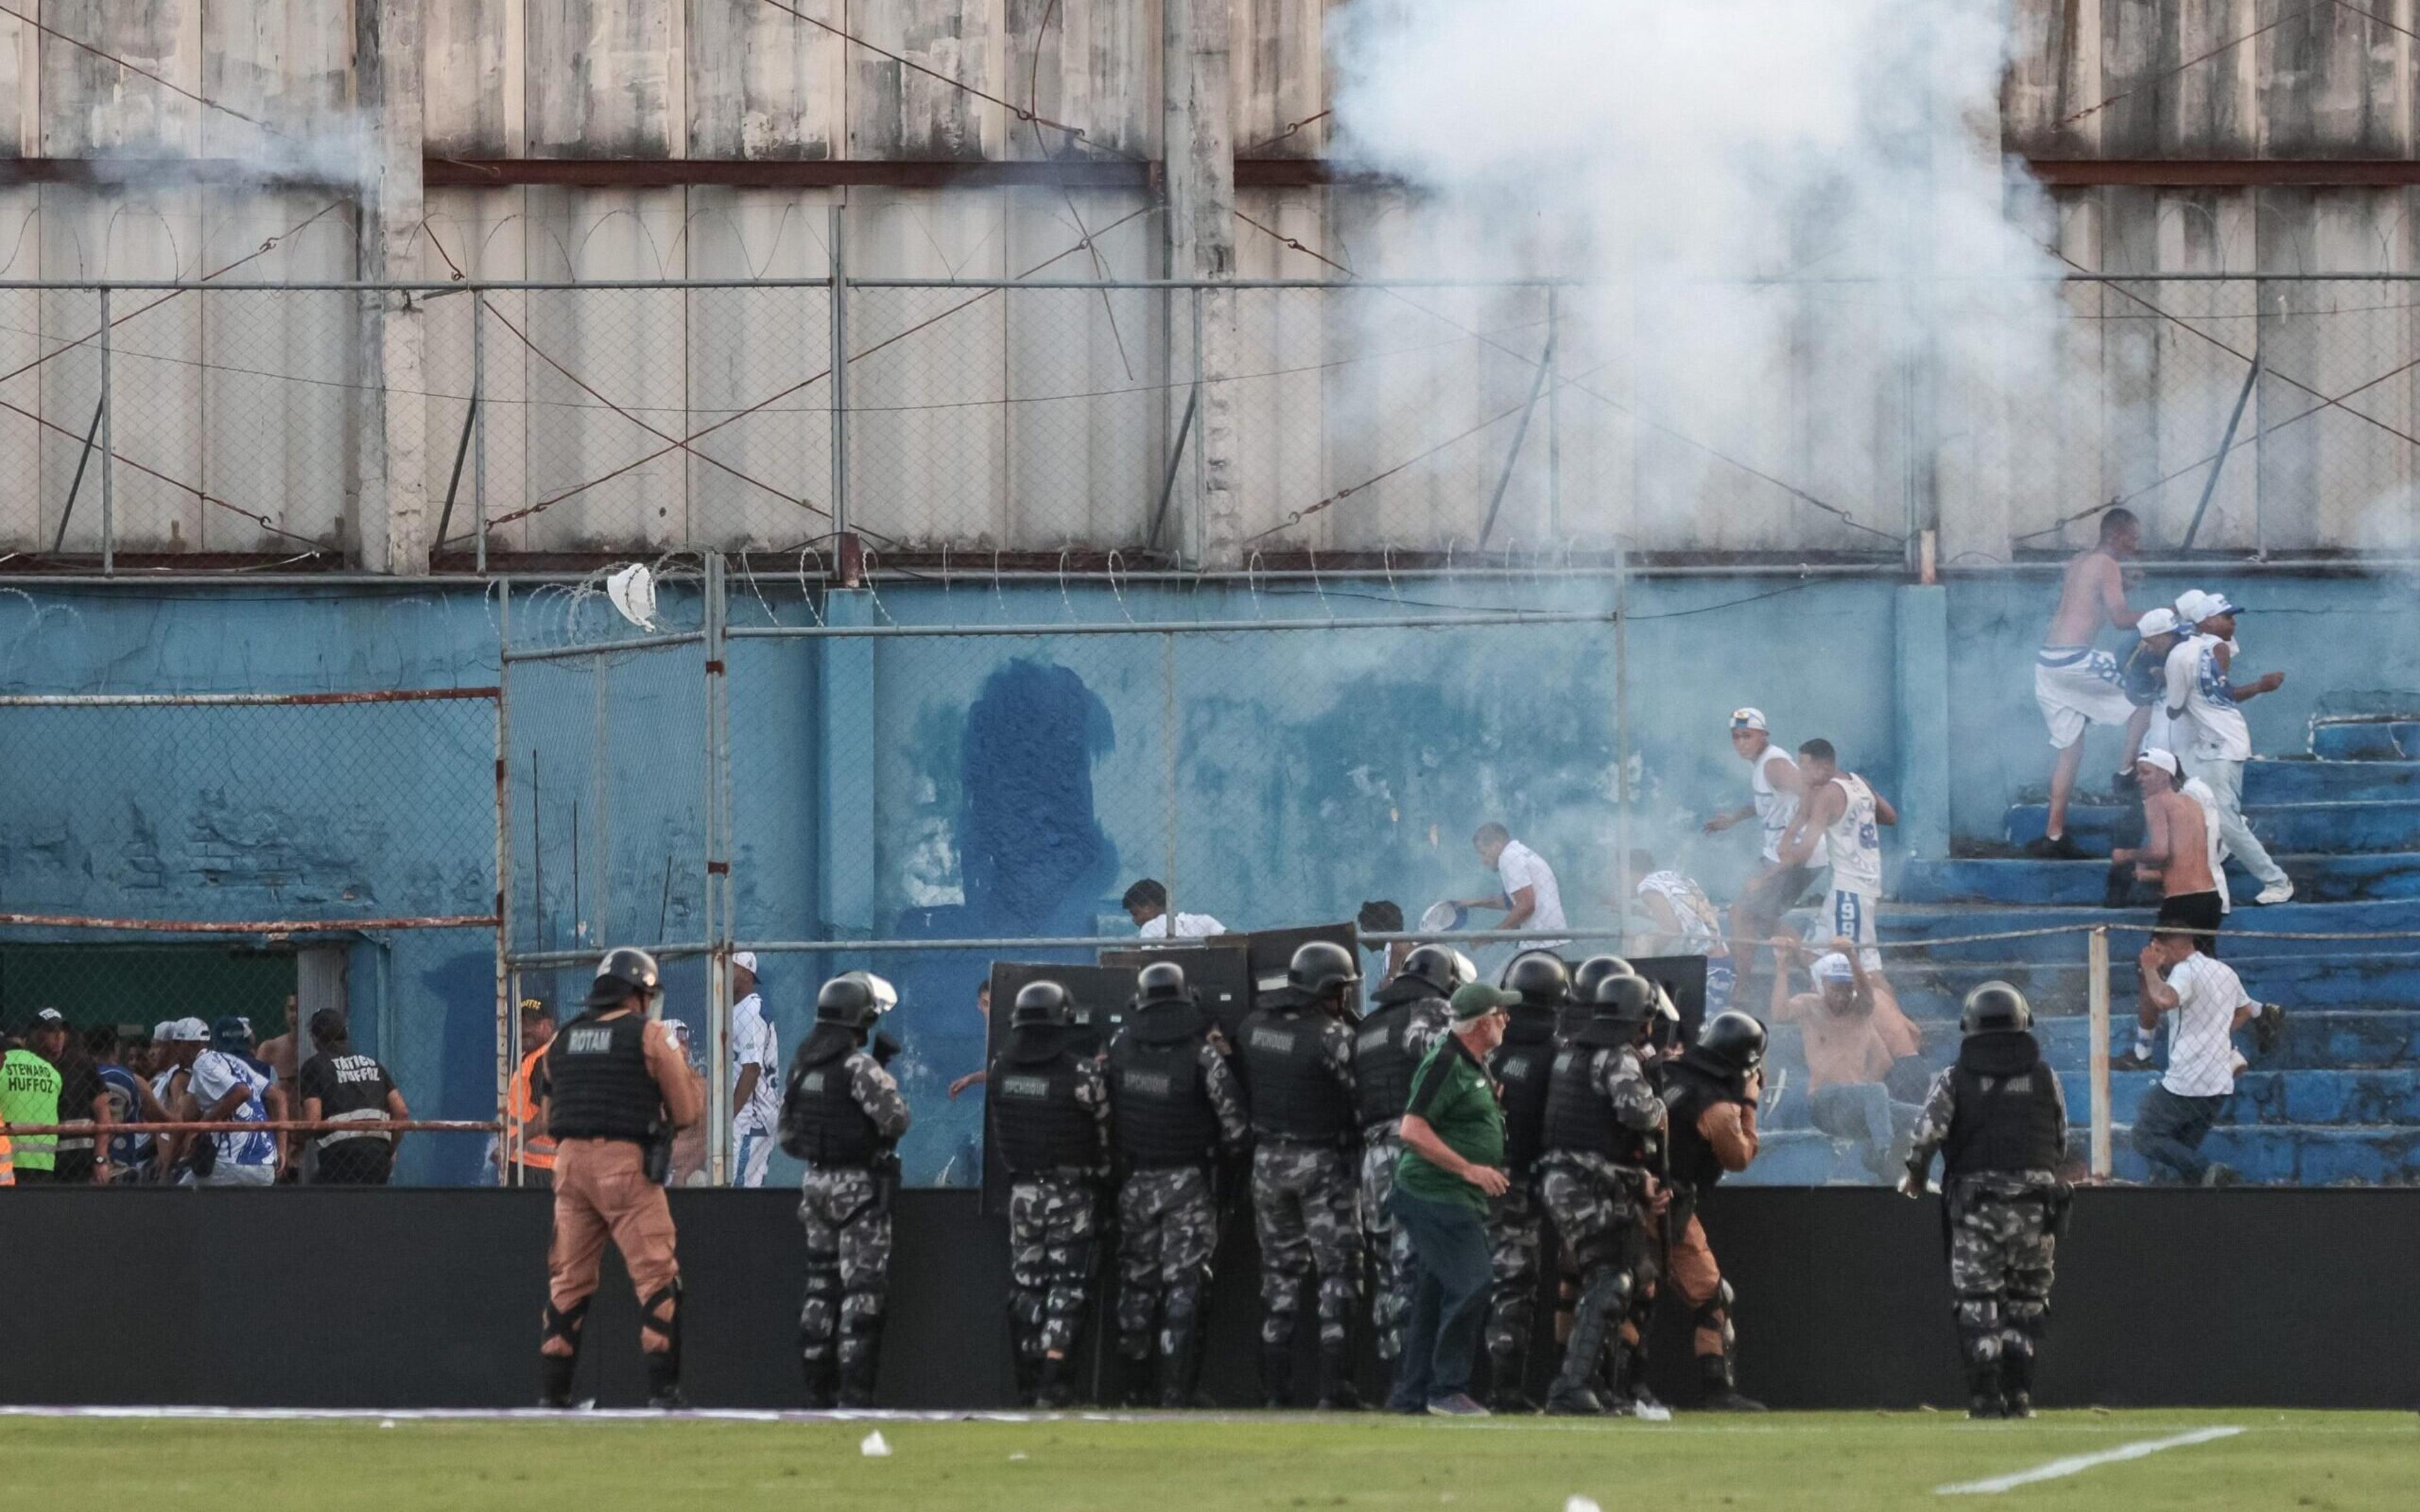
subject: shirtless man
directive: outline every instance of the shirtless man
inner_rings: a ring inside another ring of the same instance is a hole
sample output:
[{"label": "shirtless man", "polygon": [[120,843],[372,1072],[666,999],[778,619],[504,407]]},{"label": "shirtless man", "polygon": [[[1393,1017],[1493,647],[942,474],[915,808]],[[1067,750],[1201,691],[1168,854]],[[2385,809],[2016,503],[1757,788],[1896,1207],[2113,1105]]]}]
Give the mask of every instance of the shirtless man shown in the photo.
[{"label": "shirtless man", "polygon": [[2220,878],[2214,826],[2204,800],[2189,793],[2178,757],[2166,749],[2151,748],[2140,754],[2135,770],[2142,788],[2147,839],[2141,847],[2113,850],[2113,860],[2133,862],[2138,879],[2159,883],[2163,892],[2157,925],[2191,930],[2197,949],[2215,957],[2217,933],[2226,909]]},{"label": "shirtless man", "polygon": [[1798,901],[1813,879],[1813,871],[1804,864],[1784,865],[1779,844],[1795,818],[1805,781],[1795,764],[1771,741],[1766,716],[1758,708],[1736,709],[1730,718],[1730,741],[1735,753],[1751,766],[1751,803],[1714,815],[1704,824],[1704,834],[1718,834],[1749,818],[1759,820],[1761,834],[1760,863],[1732,903],[1731,937],[1751,942],[1769,936],[1782,913]]},{"label": "shirtless man", "polygon": [[2102,624],[2132,630],[2141,616],[2126,606],[2121,563],[2140,548],[2140,527],[2135,516],[2120,506],[2102,516],[2098,544],[2067,564],[2060,600],[2048,627],[2034,668],[2035,694],[2057,755],[2052,778],[2045,836],[2030,848],[2034,855],[2073,859],[2084,854],[2066,832],[2067,810],[2083,758],[2083,737],[2089,723],[2129,727],[2129,751],[2138,744],[2149,716],[2128,700],[2115,656],[2092,647]]},{"label": "shirtless man", "polygon": [[1810,966],[1813,991],[1792,993],[1790,980],[1805,955],[1798,941],[1785,934],[1774,941],[1777,967],[1769,1008],[1776,1023],[1798,1023],[1809,1077],[1809,1118],[1825,1134],[1860,1143],[1867,1166],[1879,1180],[1891,1173],[1899,1142],[1914,1127],[1920,1108],[1892,1100],[1885,1084],[1892,1067],[1904,1052],[1885,1032],[1876,979],[1863,967],[1854,942],[1841,937]]}]

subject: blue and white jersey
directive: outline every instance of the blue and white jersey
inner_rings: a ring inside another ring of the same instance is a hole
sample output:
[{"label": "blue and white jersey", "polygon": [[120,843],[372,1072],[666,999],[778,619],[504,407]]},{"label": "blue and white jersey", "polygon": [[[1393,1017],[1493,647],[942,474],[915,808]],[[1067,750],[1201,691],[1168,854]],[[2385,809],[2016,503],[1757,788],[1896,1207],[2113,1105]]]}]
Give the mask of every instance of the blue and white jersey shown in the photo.
[{"label": "blue and white jersey", "polygon": [[[212,1050],[202,1053],[191,1070],[192,1092],[204,1117],[234,1088],[246,1088],[246,1096],[227,1117],[230,1121],[267,1122],[265,1097],[271,1080],[246,1057]],[[239,1165],[272,1165],[276,1160],[274,1136],[266,1130],[256,1133],[230,1133],[214,1135],[219,1162]]]},{"label": "blue and white jersey", "polygon": [[[99,1068],[99,1074],[110,1102],[112,1122],[120,1124],[140,1121],[142,1114],[141,1084],[136,1077],[123,1067],[106,1063]],[[149,1160],[154,1136],[147,1134],[115,1134],[109,1142],[105,1159],[111,1166],[125,1167]]]},{"label": "blue and white jersey", "polygon": [[1846,796],[1841,815],[1824,828],[1823,836],[1834,890],[1878,898],[1882,891],[1882,860],[1875,797],[1867,783],[1854,773],[1842,773],[1832,779]]}]

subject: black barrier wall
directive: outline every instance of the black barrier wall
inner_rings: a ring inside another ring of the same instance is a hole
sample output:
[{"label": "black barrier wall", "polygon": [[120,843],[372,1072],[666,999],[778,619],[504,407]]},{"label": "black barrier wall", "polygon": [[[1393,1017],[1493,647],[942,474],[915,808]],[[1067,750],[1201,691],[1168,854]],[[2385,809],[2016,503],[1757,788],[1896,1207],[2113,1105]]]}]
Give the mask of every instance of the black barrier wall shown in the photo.
[{"label": "black barrier wall", "polygon": [[[349,1190],[87,1192],[25,1188],[0,1196],[0,1272],[14,1283],[0,1365],[0,1399],[18,1404],[197,1403],[320,1406],[514,1406],[533,1400],[550,1202],[541,1193]],[[2420,1245],[2420,1191],[2082,1191],[2062,1249],[2040,1396],[2047,1406],[2248,1405],[2403,1408],[2420,1404],[2420,1294],[2401,1281]],[[1719,1191],[1704,1211],[1713,1242],[1737,1291],[1742,1386],[1780,1408],[1897,1408],[1961,1402],[1937,1205],[1872,1189]],[[1005,1223],[981,1215],[972,1192],[907,1192],[897,1201],[896,1259],[881,1381],[883,1404],[911,1409],[999,1406],[1008,1402]],[[673,1196],[688,1289],[686,1352],[690,1396],[702,1406],[795,1407],[800,1402],[793,1343],[802,1251],[791,1196],[774,1192],[698,1192]],[[1252,1401],[1258,1313],[1248,1233],[1223,1244],[1205,1388],[1226,1404]],[[619,1269],[610,1264],[582,1359],[582,1393],[619,1406],[642,1399],[635,1307]],[[1676,1319],[1668,1318],[1661,1361],[1680,1406],[1691,1400]],[[1107,1342],[1106,1306],[1096,1309],[1094,1343]]]}]

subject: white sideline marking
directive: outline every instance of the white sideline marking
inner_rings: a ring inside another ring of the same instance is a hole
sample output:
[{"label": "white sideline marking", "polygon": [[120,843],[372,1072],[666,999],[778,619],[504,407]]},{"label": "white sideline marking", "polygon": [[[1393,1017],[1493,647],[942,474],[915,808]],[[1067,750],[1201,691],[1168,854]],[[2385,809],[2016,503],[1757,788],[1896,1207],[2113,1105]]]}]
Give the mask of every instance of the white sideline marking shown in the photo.
[{"label": "white sideline marking", "polygon": [[2068,1476],[2102,1465],[2142,1458],[2164,1450],[2208,1443],[2242,1434],[2242,1427],[2226,1426],[2200,1429],[2164,1439],[2138,1442],[2099,1453],[2064,1458],[2012,1474],[1978,1481],[1947,1485],[1934,1489],[1939,1495],[2001,1493],[2024,1485]]}]

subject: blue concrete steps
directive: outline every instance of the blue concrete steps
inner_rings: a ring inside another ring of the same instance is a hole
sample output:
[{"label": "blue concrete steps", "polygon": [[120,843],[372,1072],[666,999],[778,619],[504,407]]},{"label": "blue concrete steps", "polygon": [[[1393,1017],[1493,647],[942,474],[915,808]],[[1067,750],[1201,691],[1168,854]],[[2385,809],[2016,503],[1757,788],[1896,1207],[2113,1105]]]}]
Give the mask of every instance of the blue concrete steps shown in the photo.
[{"label": "blue concrete steps", "polygon": [[[1901,869],[1897,893],[1902,902],[1917,903],[2040,903],[2091,906],[2103,898],[2109,864],[2105,859],[2062,861],[2040,859],[1952,857],[1943,861],[1913,861]],[[2295,885],[2298,900],[2314,903],[2350,903],[2382,900],[2420,899],[2420,849],[2391,852],[2318,855],[2272,854]],[[2231,895],[2240,903],[2248,903],[2261,886],[2230,861],[2226,871]]]},{"label": "blue concrete steps", "polygon": [[2420,795],[2420,760],[2394,761],[2366,760],[2347,761],[2319,760],[2305,757],[2255,758],[2245,768],[2244,799],[2248,807],[2304,802],[2389,800]]},{"label": "blue concrete steps", "polygon": [[[2336,933],[2405,932],[2400,939],[2335,943],[2238,937],[2222,947],[2229,961],[2340,949],[2350,954],[2420,950],[2420,900],[2308,903],[2299,900],[2288,904],[2238,910],[2229,922],[2236,931]],[[1897,940],[1919,944],[1950,936],[2059,926],[2149,925],[2152,911],[2029,904],[1979,908],[1954,905],[1886,903],[1879,925],[1885,943]],[[2017,940],[1926,945],[1917,957],[1937,962],[2081,962],[2085,953],[2085,933],[2069,933]],[[2113,937],[2113,954],[2129,958],[2140,946],[2141,934],[2122,934]],[[1905,959],[1905,952],[1893,951],[1892,960]]]},{"label": "blue concrete steps", "polygon": [[[2365,956],[2274,955],[2236,962],[2248,992],[2259,999],[2293,1005],[2297,1011],[2375,1008],[2396,1003],[2420,1003],[2420,938],[2401,951],[2389,945]],[[2029,995],[2040,1016],[2083,1014],[2086,1010],[2085,971],[2080,949],[2072,961],[2041,963],[2008,962],[1948,964],[1895,957],[1888,969],[1903,1009],[1911,1017],[1953,1022],[1965,992],[1993,978],[2011,980]],[[2141,936],[2112,936],[2111,999],[2118,1011],[2131,1011],[2137,989],[2132,950],[2120,948]]]},{"label": "blue concrete steps", "polygon": [[2406,718],[2350,720],[2319,723],[2310,733],[2311,755],[2323,760],[2372,762],[2397,762],[2420,758],[2420,722]]},{"label": "blue concrete steps", "polygon": [[[2256,1072],[2306,1073],[2420,1068],[2420,1010],[2313,1011],[2288,1009],[2283,1035],[2275,1050],[2257,1056],[2248,1035],[2237,1036]],[[2047,1062],[2064,1078],[2083,1078],[2088,1070],[2088,1019],[2076,1015],[2039,1020],[2037,1029]],[[1954,1021],[1916,1020],[1926,1044],[1921,1058],[1929,1074],[1946,1066],[1954,1056],[1959,1037]],[[1804,1062],[1796,1025],[1773,1026],[1769,1058],[1774,1065],[1790,1069],[1794,1079],[1803,1074]],[[2133,1020],[2131,1002],[2113,1004],[2113,1051],[2121,1051],[2130,1043]],[[2079,1079],[2071,1085],[2081,1109],[2083,1084]]]},{"label": "blue concrete steps", "polygon": [[[2420,851],[2420,795],[2399,799],[2294,802],[2247,806],[2246,813],[2257,835],[2271,851],[2313,855],[2350,852]],[[2114,845],[2114,830],[2133,810],[2109,805],[2074,806],[2069,810],[2068,834],[2090,855],[2105,858]],[[2040,803],[2011,806],[2005,818],[2007,843],[2024,847],[2046,834],[2047,806]]]}]

